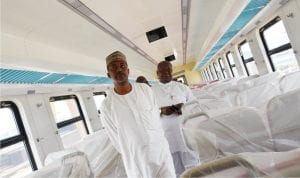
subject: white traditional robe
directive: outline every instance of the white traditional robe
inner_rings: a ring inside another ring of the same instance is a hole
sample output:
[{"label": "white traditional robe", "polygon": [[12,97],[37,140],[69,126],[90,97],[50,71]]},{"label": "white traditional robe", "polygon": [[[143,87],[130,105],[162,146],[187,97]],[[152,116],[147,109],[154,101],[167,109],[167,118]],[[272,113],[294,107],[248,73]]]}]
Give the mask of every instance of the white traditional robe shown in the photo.
[{"label": "white traditional robe", "polygon": [[[175,114],[169,115],[161,115],[161,121],[166,137],[168,141],[175,165],[176,173],[181,173],[184,165],[184,169],[187,169],[197,165],[199,161],[198,160],[196,155],[186,146],[182,132],[181,126],[181,122],[183,118],[182,116]],[[179,103],[185,103],[191,100],[195,99],[190,89],[185,85],[181,83],[173,81],[171,81],[165,84],[161,83],[151,86],[156,96],[159,108],[167,106],[175,105]]]},{"label": "white traditional robe", "polygon": [[119,95],[112,90],[103,102],[102,109],[102,121],[108,134],[108,135],[116,149],[121,153],[124,164],[126,170],[127,176],[131,178],[135,177],[144,178],[162,177],[170,178],[175,177],[175,172],[168,144],[159,120],[159,110],[153,93],[150,87],[144,84],[132,84],[132,91],[125,95]]}]

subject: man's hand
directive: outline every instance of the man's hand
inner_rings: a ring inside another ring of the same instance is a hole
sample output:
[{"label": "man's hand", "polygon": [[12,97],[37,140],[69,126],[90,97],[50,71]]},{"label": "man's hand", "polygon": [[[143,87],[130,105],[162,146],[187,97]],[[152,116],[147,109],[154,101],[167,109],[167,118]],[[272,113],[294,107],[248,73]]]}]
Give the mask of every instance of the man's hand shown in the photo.
[{"label": "man's hand", "polygon": [[174,114],[181,115],[182,113],[181,109],[183,105],[183,103],[178,103],[180,104],[172,105],[173,106],[168,106],[160,108],[161,109],[161,113],[159,114],[164,115],[169,115]]}]

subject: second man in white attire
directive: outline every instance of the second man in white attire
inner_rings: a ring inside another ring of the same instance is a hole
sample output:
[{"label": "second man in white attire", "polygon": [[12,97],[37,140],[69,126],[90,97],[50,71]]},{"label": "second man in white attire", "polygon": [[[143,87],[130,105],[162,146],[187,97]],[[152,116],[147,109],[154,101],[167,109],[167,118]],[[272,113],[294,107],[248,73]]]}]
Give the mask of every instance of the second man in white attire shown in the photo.
[{"label": "second man in white attire", "polygon": [[197,156],[190,150],[186,147],[184,140],[181,127],[180,127],[182,119],[181,110],[182,106],[187,102],[193,99],[195,99],[189,87],[179,82],[172,81],[172,64],[167,61],[163,61],[158,64],[157,70],[157,74],[160,82],[152,87],[157,99],[158,105],[160,108],[161,122],[167,139],[169,143],[170,149],[172,155],[177,177],[185,170],[195,166],[199,163]]}]

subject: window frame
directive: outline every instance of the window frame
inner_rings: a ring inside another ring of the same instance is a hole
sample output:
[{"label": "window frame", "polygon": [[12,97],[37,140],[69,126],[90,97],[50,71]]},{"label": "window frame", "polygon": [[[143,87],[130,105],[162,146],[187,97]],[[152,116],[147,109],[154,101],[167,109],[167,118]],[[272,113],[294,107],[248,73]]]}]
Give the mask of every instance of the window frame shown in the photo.
[{"label": "window frame", "polygon": [[233,70],[234,67],[236,67],[236,64],[231,64],[229,58],[229,54],[233,54],[231,53],[233,52],[229,51],[225,54],[227,61],[227,62],[229,66],[232,76],[235,77]]},{"label": "window frame", "polygon": [[79,101],[76,95],[66,95],[62,96],[56,96],[50,97],[49,101],[52,102],[64,100],[70,99],[74,99],[79,112],[79,116],[66,120],[59,122],[56,123],[56,124],[58,128],[59,129],[66,126],[70,125],[79,121],[82,121],[86,131],[86,132],[88,136],[89,132],[87,124],[83,114],[83,112],[80,105]]},{"label": "window frame", "polygon": [[245,40],[241,42],[238,46],[239,53],[242,59],[243,64],[247,74],[247,76],[250,76],[250,74],[246,64],[251,62],[254,61],[255,63],[254,58],[251,50],[252,57],[246,59],[244,58],[244,54],[242,53],[241,46],[242,46],[247,43],[248,43],[248,45],[250,44],[246,41],[248,40]]},{"label": "window frame", "polygon": [[208,79],[205,69],[202,71],[204,75],[206,81],[208,81]]},{"label": "window frame", "polygon": [[213,80],[212,73],[211,75],[210,71],[208,67],[206,67],[207,72],[210,80]]},{"label": "window frame", "polygon": [[[222,66],[220,61],[222,60],[221,56],[219,59],[218,57],[218,61],[222,74],[224,79],[226,79],[225,75],[224,71],[225,73],[225,67],[224,65],[224,69]],[[224,63],[222,64],[225,65]]]},{"label": "window frame", "polygon": [[184,83],[182,84],[188,85],[187,79],[186,79],[185,75],[179,75],[181,76],[177,76],[173,78],[173,79],[177,81],[177,79],[182,77],[184,81],[183,80]]},{"label": "window frame", "polygon": [[201,77],[204,81],[205,79],[203,72],[204,71],[200,71],[200,72]]},{"label": "window frame", "polygon": [[[105,99],[107,96],[107,95],[105,91],[100,91],[102,92],[93,92],[93,97],[99,95],[104,95]],[[98,114],[101,114],[101,111],[97,108],[96,107]]]},{"label": "window frame", "polygon": [[19,135],[14,136],[6,138],[7,139],[0,140],[1,143],[0,146],[1,149],[6,147],[11,146],[18,143],[23,142],[24,144],[25,149],[27,153],[29,160],[28,160],[30,164],[33,171],[37,170],[38,169],[34,157],[26,131],[23,123],[22,120],[19,110],[17,106],[14,102],[10,101],[1,101],[0,104],[0,108],[7,108],[11,109],[14,115],[15,121],[19,131],[20,132]]},{"label": "window frame", "polygon": [[276,17],[261,28],[259,30],[260,35],[262,42],[264,46],[264,49],[267,55],[269,63],[273,72],[277,71],[276,70],[273,62],[271,56],[278,53],[283,52],[287,50],[292,49],[292,47],[291,43],[287,43],[275,48],[271,50],[268,49],[267,43],[265,38],[263,34],[264,32],[265,31],[271,27],[278,22],[281,21],[281,18],[278,16]]},{"label": "window frame", "polygon": [[[209,68],[211,72],[213,75],[214,80],[219,80],[218,76],[217,76],[217,74],[215,70],[213,70],[214,69],[214,65],[212,63],[209,65]],[[213,68],[213,69],[212,68]]]},{"label": "window frame", "polygon": [[218,80],[221,80],[221,78],[219,78],[218,73],[216,67],[217,63],[216,65],[216,62],[213,62],[212,64],[216,74]]},{"label": "window frame", "polygon": [[211,77],[211,80],[215,80],[215,79],[212,72],[210,65],[208,65],[208,69],[210,73]]}]

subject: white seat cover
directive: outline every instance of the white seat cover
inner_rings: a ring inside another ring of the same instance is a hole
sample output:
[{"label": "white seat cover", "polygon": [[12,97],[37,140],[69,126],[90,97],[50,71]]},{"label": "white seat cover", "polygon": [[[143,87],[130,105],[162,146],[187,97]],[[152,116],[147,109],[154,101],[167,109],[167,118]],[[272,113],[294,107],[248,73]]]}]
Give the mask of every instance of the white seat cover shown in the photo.
[{"label": "white seat cover", "polygon": [[277,85],[270,83],[266,83],[264,84],[255,86],[248,89],[240,92],[237,97],[236,99],[238,100],[237,103],[241,106],[260,107],[269,100],[275,96],[282,94],[278,86],[279,85]]},{"label": "white seat cover", "polygon": [[300,89],[299,89],[276,97],[269,101],[267,105],[267,109],[266,113],[273,140],[274,140],[277,151],[284,151],[289,150],[300,147]]},{"label": "white seat cover", "polygon": [[280,84],[280,88],[283,94],[284,93],[288,92],[294,90],[295,90],[300,88],[300,71],[296,71],[298,72],[291,73],[286,75],[281,78],[279,84]]}]

